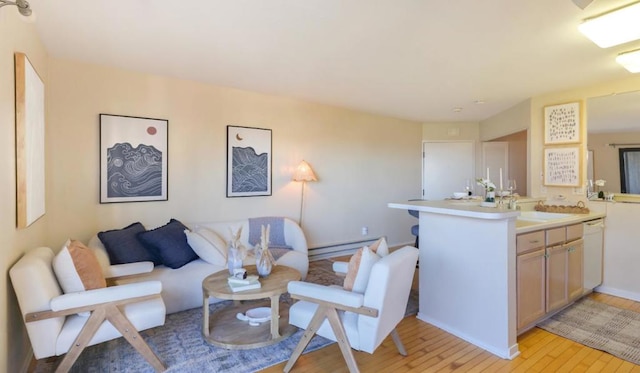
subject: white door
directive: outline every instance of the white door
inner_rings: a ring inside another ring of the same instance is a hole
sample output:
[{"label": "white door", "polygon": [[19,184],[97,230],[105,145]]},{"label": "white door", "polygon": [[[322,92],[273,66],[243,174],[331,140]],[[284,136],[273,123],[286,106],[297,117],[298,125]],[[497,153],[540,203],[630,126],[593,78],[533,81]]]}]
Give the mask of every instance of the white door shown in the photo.
[{"label": "white door", "polygon": [[474,187],[475,161],[475,151],[473,142],[424,142],[423,147],[423,199],[434,200],[440,200],[446,198],[451,197],[453,192],[464,192],[466,180],[471,180],[472,187]]},{"label": "white door", "polygon": [[[500,187],[500,169],[502,169],[503,189],[507,188],[506,182],[509,178],[509,165],[508,160],[509,142],[482,142],[482,156],[483,160],[482,164],[483,166],[481,175],[484,179],[487,177],[486,173],[487,167],[490,171],[490,179],[495,185],[498,190]],[[478,193],[482,193],[482,191],[478,191]]]}]

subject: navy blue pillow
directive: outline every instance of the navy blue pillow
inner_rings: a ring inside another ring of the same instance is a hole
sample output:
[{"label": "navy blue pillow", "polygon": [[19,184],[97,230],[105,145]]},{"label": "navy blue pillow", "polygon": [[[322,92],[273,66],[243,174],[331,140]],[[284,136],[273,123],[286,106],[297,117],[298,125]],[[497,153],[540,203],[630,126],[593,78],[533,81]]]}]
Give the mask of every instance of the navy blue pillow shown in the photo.
[{"label": "navy blue pillow", "polygon": [[162,264],[170,268],[179,268],[192,261],[198,259],[198,256],[187,243],[187,239],[184,231],[187,227],[177,220],[171,219],[169,223],[161,227],[149,231],[138,233],[137,238],[144,244],[146,248],[162,261]]},{"label": "navy blue pillow", "polygon": [[145,231],[145,227],[140,222],[136,222],[122,229],[99,232],[98,237],[105,247],[109,257],[111,264],[121,264],[145,261],[152,261],[156,265],[161,264],[160,260],[147,250],[145,246],[137,239],[137,234]]}]

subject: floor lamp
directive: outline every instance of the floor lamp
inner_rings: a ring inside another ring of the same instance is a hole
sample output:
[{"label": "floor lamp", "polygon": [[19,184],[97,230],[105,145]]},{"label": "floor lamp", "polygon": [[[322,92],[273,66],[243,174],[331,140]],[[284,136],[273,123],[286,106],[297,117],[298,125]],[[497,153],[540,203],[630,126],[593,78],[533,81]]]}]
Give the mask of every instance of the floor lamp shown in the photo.
[{"label": "floor lamp", "polygon": [[317,181],[317,178],[312,168],[307,162],[303,160],[296,168],[293,177],[293,181],[302,182],[301,202],[300,207],[299,224],[302,228],[303,209],[304,203],[304,194],[305,186],[306,182]]}]

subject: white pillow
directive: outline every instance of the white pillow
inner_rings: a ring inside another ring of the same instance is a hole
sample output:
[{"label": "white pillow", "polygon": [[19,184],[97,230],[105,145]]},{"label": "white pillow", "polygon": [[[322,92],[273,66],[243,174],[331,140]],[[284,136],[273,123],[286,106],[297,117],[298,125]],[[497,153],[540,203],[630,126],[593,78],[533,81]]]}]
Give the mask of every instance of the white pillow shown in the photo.
[{"label": "white pillow", "polygon": [[198,256],[205,261],[211,264],[225,267],[227,262],[227,254],[226,245],[223,239],[219,235],[207,228],[199,228],[193,231],[186,230],[184,231],[189,245]]},{"label": "white pillow", "polygon": [[387,242],[385,237],[382,237],[379,239],[370,246],[370,249],[379,256],[382,257],[389,255],[389,250]]},{"label": "white pillow", "polygon": [[344,288],[353,292],[364,293],[367,287],[372,267],[381,258],[366,246],[364,247],[358,250],[352,257],[349,262],[347,274],[344,281]]}]

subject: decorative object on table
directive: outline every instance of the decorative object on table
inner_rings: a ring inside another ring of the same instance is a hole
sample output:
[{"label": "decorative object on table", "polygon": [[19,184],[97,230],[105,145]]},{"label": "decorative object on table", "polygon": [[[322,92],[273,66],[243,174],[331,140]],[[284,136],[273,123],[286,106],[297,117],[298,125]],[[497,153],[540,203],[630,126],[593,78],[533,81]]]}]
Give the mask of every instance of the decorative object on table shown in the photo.
[{"label": "decorative object on table", "polygon": [[484,200],[481,204],[481,206],[486,207],[496,207],[495,198],[495,184],[488,179],[479,178],[476,180],[478,185],[482,186],[485,190],[485,196]]},{"label": "decorative object on table", "polygon": [[240,238],[242,229],[241,226],[235,234],[234,234],[230,227],[229,230],[231,234],[231,238],[229,242],[228,252],[227,256],[228,266],[230,275],[234,275],[236,272],[236,270],[242,268],[243,264],[243,261],[246,256],[246,249],[240,242]]},{"label": "decorative object on table", "polygon": [[548,145],[553,144],[568,144],[581,142],[581,102],[570,103],[548,106],[544,108],[544,132],[545,136],[544,143]]},{"label": "decorative object on table", "polygon": [[248,321],[250,326],[259,326],[261,323],[266,322],[271,320],[271,309],[268,307],[258,307],[247,310],[245,313],[237,313],[236,318],[242,321]]},{"label": "decorative object on table", "polygon": [[537,205],[533,207],[537,211],[543,212],[558,213],[588,214],[591,211],[585,206],[584,202],[580,201],[575,205],[546,205],[540,200]]},{"label": "decorative object on table", "polygon": [[[45,89],[43,82],[25,54],[21,53],[15,53],[15,70],[16,156],[16,178],[17,228],[26,228],[45,214],[45,105],[44,101]],[[21,5],[17,6],[21,11]]]},{"label": "decorative object on table", "polygon": [[156,201],[168,201],[168,120],[125,116],[104,114],[100,114],[100,203]]},{"label": "decorative object on table", "polygon": [[598,198],[603,199],[605,199],[605,192],[600,188],[603,188],[606,182],[606,181],[602,179],[599,179],[595,181],[595,184],[598,188]]},{"label": "decorative object on table", "polygon": [[229,281],[228,283],[229,287],[232,291],[233,292],[238,292],[257,289],[261,288],[261,284],[258,280],[254,280],[256,281],[247,284],[235,282],[236,281]]},{"label": "decorative object on table", "polygon": [[581,186],[581,147],[579,146],[574,146],[570,147],[548,147],[544,149],[544,186],[568,186],[577,187]]},{"label": "decorative object on table", "polygon": [[299,219],[299,224],[302,228],[303,211],[304,201],[304,196],[305,186],[307,182],[314,182],[318,180],[313,170],[309,164],[303,159],[297,166],[293,176],[292,180],[298,182],[302,182],[301,193],[301,199]]},{"label": "decorative object on table", "polygon": [[270,196],[272,184],[272,133],[270,129],[266,129],[232,126],[227,126],[227,197],[264,196]]},{"label": "decorative object on table", "polygon": [[272,269],[275,264],[275,260],[269,250],[269,245],[270,225],[264,226],[264,224],[261,228],[262,231],[260,244],[255,247],[256,266],[259,277],[266,277],[270,274]]}]

